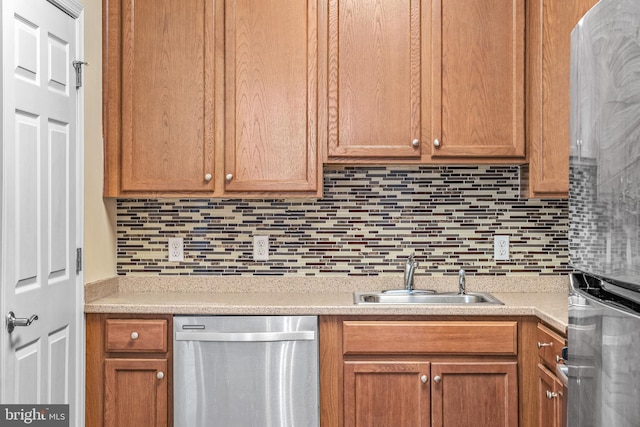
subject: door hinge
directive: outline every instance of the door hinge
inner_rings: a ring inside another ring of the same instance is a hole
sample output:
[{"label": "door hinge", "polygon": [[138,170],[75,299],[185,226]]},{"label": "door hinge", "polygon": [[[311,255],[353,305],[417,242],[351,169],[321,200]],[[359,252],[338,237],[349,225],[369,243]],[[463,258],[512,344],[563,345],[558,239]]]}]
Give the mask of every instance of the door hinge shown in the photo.
[{"label": "door hinge", "polygon": [[82,248],[77,248],[76,251],[76,274],[79,274],[82,270]]},{"label": "door hinge", "polygon": [[85,65],[90,65],[86,62],[82,61],[73,61],[72,64],[75,70],[76,74],[76,89],[80,88],[83,84],[82,73],[82,66]]}]

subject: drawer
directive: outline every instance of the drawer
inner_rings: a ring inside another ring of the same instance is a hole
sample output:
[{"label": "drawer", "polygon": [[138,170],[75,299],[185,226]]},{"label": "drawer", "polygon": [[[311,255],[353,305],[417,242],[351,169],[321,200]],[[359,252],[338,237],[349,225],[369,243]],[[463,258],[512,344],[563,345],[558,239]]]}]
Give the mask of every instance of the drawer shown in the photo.
[{"label": "drawer", "polygon": [[474,354],[517,355],[517,321],[343,321],[343,354],[350,354]]},{"label": "drawer", "polygon": [[565,344],[565,339],[549,328],[542,324],[538,324],[537,329],[537,342],[536,344],[539,356],[545,365],[555,371],[556,362],[562,357],[562,349]]},{"label": "drawer", "polygon": [[105,348],[107,352],[167,352],[167,319],[107,319],[105,322]]}]

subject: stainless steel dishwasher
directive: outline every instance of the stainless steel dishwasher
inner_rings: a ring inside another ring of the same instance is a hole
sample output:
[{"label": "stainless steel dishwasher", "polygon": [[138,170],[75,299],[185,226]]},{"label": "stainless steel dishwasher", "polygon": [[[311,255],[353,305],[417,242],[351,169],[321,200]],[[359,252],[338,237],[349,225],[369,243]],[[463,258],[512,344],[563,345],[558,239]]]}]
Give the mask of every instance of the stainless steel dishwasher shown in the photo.
[{"label": "stainless steel dishwasher", "polygon": [[318,343],[318,324],[316,316],[174,316],[174,427],[315,427],[319,426]]}]

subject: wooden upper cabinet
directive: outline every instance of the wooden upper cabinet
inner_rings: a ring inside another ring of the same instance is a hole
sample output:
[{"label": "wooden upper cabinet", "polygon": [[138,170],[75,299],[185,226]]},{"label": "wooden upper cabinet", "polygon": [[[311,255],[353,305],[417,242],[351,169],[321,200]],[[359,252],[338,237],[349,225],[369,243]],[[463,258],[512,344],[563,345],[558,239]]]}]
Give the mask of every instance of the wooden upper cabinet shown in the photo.
[{"label": "wooden upper cabinet", "polygon": [[530,159],[528,179],[528,197],[564,198],[568,197],[569,181],[569,155],[571,142],[569,132],[570,104],[570,33],[581,18],[598,0],[575,0],[567,1],[545,0],[529,1],[527,45],[528,64],[527,123],[527,137],[530,149]]},{"label": "wooden upper cabinet", "polygon": [[104,0],[105,21],[104,30],[104,124],[106,140],[104,196],[125,196],[129,194],[177,193],[186,194],[211,193],[214,189],[213,173],[214,157],[214,54],[213,37],[215,16],[214,3],[208,0]]},{"label": "wooden upper cabinet", "polygon": [[329,0],[328,145],[328,162],[345,162],[417,161],[429,163],[490,161],[507,162],[525,158],[524,104],[525,100],[525,0],[453,0],[369,1]]},{"label": "wooden upper cabinet", "polygon": [[341,161],[352,162],[354,158],[419,159],[421,155],[421,137],[423,98],[421,91],[421,84],[423,68],[422,51],[429,48],[428,33],[428,1],[413,0],[391,1],[329,0],[328,152],[329,161]]},{"label": "wooden upper cabinet", "polygon": [[525,20],[525,0],[433,0],[432,99],[432,126],[431,157],[436,158],[444,157],[483,158],[509,158],[525,156],[524,122]]},{"label": "wooden upper cabinet", "polygon": [[225,3],[225,96],[224,163],[223,168],[224,192],[279,192],[288,194],[303,193],[319,194],[321,190],[321,157],[318,151],[319,115],[318,109],[319,71],[325,62],[319,58],[319,45],[326,36],[326,28],[321,24],[326,12],[319,16],[317,1],[281,0],[238,0]]},{"label": "wooden upper cabinet", "polygon": [[294,196],[317,196],[321,194],[321,153],[318,149],[318,139],[326,136],[326,108],[319,109],[319,93],[326,93],[326,67],[327,11],[318,7],[317,1],[273,0],[252,1],[196,0],[103,0],[105,14],[104,37],[104,66],[105,196],[190,196],[194,197],[271,195]]}]

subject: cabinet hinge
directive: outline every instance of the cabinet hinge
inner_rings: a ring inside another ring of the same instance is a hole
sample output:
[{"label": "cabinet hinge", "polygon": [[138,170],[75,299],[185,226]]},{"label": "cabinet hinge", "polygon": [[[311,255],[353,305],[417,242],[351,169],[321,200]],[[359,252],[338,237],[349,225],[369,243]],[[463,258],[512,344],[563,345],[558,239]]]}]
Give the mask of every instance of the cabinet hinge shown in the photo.
[{"label": "cabinet hinge", "polygon": [[82,270],[82,248],[77,248],[76,251],[76,274],[79,274]]},{"label": "cabinet hinge", "polygon": [[73,61],[72,64],[75,70],[76,74],[76,89],[80,88],[83,84],[82,73],[82,66],[85,65],[90,65],[86,62],[82,61]]}]

